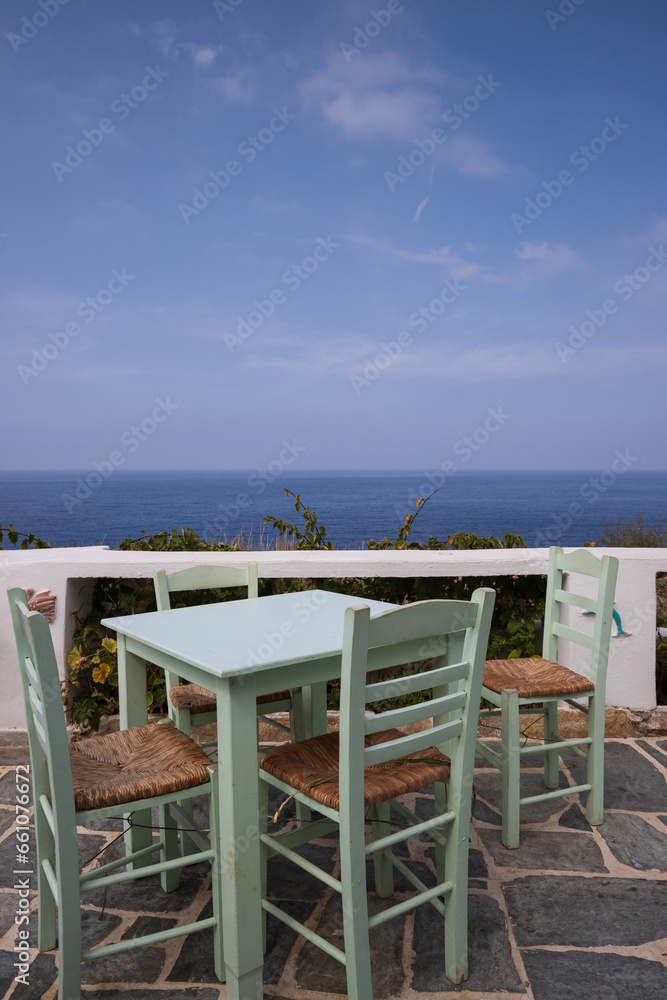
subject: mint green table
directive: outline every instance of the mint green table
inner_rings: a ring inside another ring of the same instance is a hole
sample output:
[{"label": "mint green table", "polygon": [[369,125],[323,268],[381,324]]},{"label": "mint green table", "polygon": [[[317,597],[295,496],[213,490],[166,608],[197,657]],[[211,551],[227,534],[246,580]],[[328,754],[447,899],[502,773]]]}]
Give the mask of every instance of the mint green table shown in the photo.
[{"label": "mint green table", "polygon": [[[117,632],[120,720],[122,729],[147,722],[146,660],[213,691],[217,697],[219,788],[220,885],[212,887],[222,898],[222,928],[228,1000],[262,1000],[262,973],[263,961],[258,786],[256,696],[289,688],[305,687],[306,728],[308,736],[326,732],[326,681],[340,676],[344,615],[346,608],[367,603],[373,615],[397,606],[323,591],[302,592],[108,619],[101,623]],[[135,849],[151,842],[150,817],[134,815],[135,822],[147,824],[132,831],[132,845]]]}]

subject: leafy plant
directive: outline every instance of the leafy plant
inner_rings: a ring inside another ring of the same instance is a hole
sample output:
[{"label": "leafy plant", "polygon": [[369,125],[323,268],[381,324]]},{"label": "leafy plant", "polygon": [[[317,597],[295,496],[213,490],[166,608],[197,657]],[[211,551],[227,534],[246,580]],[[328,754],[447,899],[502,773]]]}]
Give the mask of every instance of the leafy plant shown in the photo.
[{"label": "leafy plant", "polygon": [[597,544],[612,547],[652,547],[667,548],[667,527],[660,521],[653,525],[648,525],[642,513],[638,511],[634,518],[624,522],[620,515],[614,525],[606,524]]},{"label": "leafy plant", "polygon": [[4,549],[3,541],[5,533],[12,547],[16,547],[19,537],[21,538],[20,549],[25,550],[30,548],[41,549],[52,547],[50,543],[39,538],[30,533],[17,532],[12,523],[5,526],[0,525],[0,550]]},{"label": "leafy plant", "polygon": [[296,513],[301,513],[304,523],[303,531],[293,523],[268,515],[264,517],[263,522],[278,531],[280,540],[284,541],[288,537],[293,538],[297,549],[333,549],[332,543],[325,540],[326,529],[318,524],[318,518],[311,509],[301,502],[301,496],[295,494],[287,488],[283,488],[283,492],[288,496],[294,497]]}]

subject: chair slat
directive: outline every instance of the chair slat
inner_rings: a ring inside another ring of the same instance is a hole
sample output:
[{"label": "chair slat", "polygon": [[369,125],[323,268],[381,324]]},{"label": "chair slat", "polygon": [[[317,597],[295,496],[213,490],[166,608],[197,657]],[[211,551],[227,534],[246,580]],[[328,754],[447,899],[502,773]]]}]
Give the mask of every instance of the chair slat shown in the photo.
[{"label": "chair slat", "polygon": [[466,678],[471,665],[465,661],[416,674],[407,674],[396,678],[374,683],[366,686],[365,704],[372,702],[437,687],[462,680]]},{"label": "chair slat", "polygon": [[561,589],[557,589],[554,594],[554,598],[557,602],[583,609],[583,610],[595,613],[599,607],[599,601],[570,591],[565,591]]},{"label": "chair slat", "polygon": [[392,645],[414,640],[423,639],[425,644],[423,659],[442,654],[427,650],[433,648],[439,636],[456,631],[464,631],[474,625],[478,614],[477,605],[467,601],[449,601],[445,602],[433,600],[413,603],[400,609],[403,615],[395,617],[395,608],[377,615],[371,619],[369,629],[369,648],[381,645]]},{"label": "chair slat", "polygon": [[564,625],[559,622],[555,622],[552,628],[554,634],[562,638],[567,639],[592,650],[594,643],[594,637],[581,632],[568,626]]},{"label": "chair slat", "polygon": [[398,709],[390,710],[366,718],[364,730],[368,733],[376,732],[391,728],[396,728],[448,712],[463,708],[466,700],[466,692],[455,692],[455,693]]},{"label": "chair slat", "polygon": [[421,732],[409,734],[401,739],[393,740],[370,747],[364,748],[364,767],[385,762],[433,746],[459,736],[462,729],[462,723],[460,719],[452,721]]},{"label": "chair slat", "polygon": [[31,685],[28,690],[30,702],[33,712],[33,717],[43,723],[44,721],[44,713],[42,701],[34,687]]}]

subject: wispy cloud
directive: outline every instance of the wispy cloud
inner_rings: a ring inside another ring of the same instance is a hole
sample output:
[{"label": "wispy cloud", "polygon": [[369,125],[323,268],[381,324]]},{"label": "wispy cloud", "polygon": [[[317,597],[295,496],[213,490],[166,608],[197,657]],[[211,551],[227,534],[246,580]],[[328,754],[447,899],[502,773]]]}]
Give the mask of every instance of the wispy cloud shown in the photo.
[{"label": "wispy cloud", "polygon": [[371,140],[381,136],[396,139],[411,139],[429,129],[439,109],[440,97],[425,85],[443,84],[444,74],[425,67],[412,70],[395,52],[387,51],[378,55],[366,54],[363,59],[347,63],[340,54],[332,55],[326,67],[305,82],[301,88],[307,107],[317,108],[327,122],[337,127],[349,137]]},{"label": "wispy cloud", "polygon": [[346,237],[350,242],[365,246],[393,257],[417,263],[444,266],[451,277],[462,279],[469,278],[479,273],[481,269],[479,264],[465,260],[453,252],[450,247],[446,247],[418,252],[407,250],[394,246],[387,241],[379,240],[369,237],[350,235]]}]

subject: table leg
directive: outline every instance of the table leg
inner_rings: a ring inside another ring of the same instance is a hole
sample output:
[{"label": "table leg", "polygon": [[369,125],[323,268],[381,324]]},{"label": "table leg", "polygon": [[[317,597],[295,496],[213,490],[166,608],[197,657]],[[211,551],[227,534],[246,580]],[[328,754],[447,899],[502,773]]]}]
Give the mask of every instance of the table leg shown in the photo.
[{"label": "table leg", "polygon": [[[146,671],[146,661],[127,650],[125,636],[119,634],[117,648],[120,728],[125,729],[146,724],[148,719],[147,706]],[[125,843],[126,853],[143,849],[152,843],[151,810],[143,810],[131,813],[133,825],[125,835]],[[151,857],[147,856],[136,863],[136,867],[142,867],[152,863]]]},{"label": "table leg", "polygon": [[258,771],[256,733],[256,699],[254,681],[236,678],[226,682],[222,680],[217,688],[218,740],[219,812],[218,847],[221,859],[222,901],[222,921],[226,975],[227,1000],[262,1000],[263,963]]},{"label": "table leg", "polygon": [[327,733],[327,705],[326,682],[318,682],[303,688],[303,711],[306,728],[306,738]]}]

